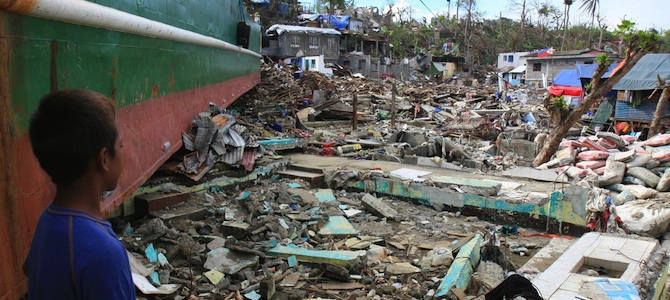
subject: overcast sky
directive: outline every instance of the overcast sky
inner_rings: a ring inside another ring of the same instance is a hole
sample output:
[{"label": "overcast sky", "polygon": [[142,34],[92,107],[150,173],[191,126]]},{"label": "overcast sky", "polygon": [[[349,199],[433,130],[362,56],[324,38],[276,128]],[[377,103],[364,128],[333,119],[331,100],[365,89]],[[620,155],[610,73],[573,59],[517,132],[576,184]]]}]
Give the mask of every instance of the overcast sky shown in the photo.
[{"label": "overcast sky", "polygon": [[[636,23],[637,29],[655,28],[660,31],[670,29],[670,17],[668,8],[669,0],[600,0],[601,6],[601,16],[605,16],[610,29],[614,28],[624,17]],[[447,14],[447,0],[441,0],[419,0],[355,0],[355,6],[366,6],[387,7],[389,2],[397,6],[404,6],[408,5],[414,10],[412,17],[419,20],[425,16],[428,20],[432,15],[430,11],[436,14]],[[498,18],[501,14],[512,19],[519,19],[519,13],[510,9],[510,0],[476,0],[477,6],[484,15],[488,19]],[[579,22],[590,23],[590,17],[579,9],[583,0],[575,0],[570,10],[570,23],[575,24]],[[537,0],[550,3],[558,7],[562,13],[564,7],[563,0]],[[451,15],[455,14],[455,6],[456,0],[451,0]],[[532,20],[536,20],[536,12],[533,12]],[[306,0],[305,2],[313,2],[315,0]],[[527,0],[529,3],[536,0]]]}]

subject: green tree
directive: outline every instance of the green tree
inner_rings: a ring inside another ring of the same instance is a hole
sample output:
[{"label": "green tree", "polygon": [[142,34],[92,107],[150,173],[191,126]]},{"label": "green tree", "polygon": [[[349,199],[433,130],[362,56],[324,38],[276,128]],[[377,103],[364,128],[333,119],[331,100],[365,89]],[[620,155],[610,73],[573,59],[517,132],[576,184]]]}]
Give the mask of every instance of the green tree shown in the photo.
[{"label": "green tree", "polygon": [[565,43],[567,35],[569,22],[569,16],[570,8],[573,3],[573,0],[564,0],[565,10],[565,15],[564,24],[563,29],[564,27],[563,41],[561,45],[561,50],[565,49],[564,48]]},{"label": "green tree", "polygon": [[588,13],[588,14],[591,18],[591,22],[589,30],[589,34],[588,39],[589,45],[591,45],[592,39],[592,32],[594,32],[590,29],[593,28],[595,19],[598,14],[598,13],[600,6],[600,0],[582,0],[582,5],[581,3],[580,9],[584,12]]}]

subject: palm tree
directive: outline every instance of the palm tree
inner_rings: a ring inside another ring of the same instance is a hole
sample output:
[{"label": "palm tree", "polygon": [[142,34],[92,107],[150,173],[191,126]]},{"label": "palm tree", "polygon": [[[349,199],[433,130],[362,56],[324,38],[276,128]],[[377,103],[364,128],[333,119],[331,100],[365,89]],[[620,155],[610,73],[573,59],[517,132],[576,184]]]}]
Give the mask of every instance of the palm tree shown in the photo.
[{"label": "palm tree", "polygon": [[567,35],[567,28],[569,24],[569,15],[570,7],[573,3],[573,0],[564,0],[565,10],[565,16],[564,31],[563,40],[561,46],[561,50],[563,50],[563,46],[564,47]]},{"label": "palm tree", "polygon": [[582,0],[582,4],[581,4],[580,8],[583,12],[587,12],[591,18],[591,24],[589,29],[589,33],[588,40],[590,46],[591,44],[592,30],[594,23],[594,21],[599,9],[599,1],[601,0]]}]

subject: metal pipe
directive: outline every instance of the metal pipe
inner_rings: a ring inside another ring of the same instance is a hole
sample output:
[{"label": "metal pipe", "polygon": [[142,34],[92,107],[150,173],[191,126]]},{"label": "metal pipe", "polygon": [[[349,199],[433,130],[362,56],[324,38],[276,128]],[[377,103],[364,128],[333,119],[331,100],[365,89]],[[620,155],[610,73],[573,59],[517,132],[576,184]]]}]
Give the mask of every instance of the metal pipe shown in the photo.
[{"label": "metal pipe", "polygon": [[80,0],[0,0],[0,10],[63,22],[112,30],[150,37],[217,48],[261,58],[260,54],[224,41],[152,20],[94,3]]}]

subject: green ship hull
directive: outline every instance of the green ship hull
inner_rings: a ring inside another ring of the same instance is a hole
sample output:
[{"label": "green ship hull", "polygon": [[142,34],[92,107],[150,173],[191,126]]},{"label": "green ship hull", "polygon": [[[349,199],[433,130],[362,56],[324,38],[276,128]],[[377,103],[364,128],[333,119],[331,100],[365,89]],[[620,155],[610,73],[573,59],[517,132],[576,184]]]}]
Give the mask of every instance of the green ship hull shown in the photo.
[{"label": "green ship hull", "polygon": [[[100,205],[103,213],[110,214],[165,161],[182,145],[181,132],[189,129],[192,119],[211,102],[226,107],[260,81],[260,26],[246,13],[240,1],[154,0],[105,0],[91,1],[12,0],[0,2],[0,112],[1,130],[0,157],[4,170],[0,176],[0,189],[4,195],[0,209],[0,241],[6,245],[0,248],[0,299],[19,299],[27,290],[27,281],[21,269],[39,215],[56,191],[49,179],[41,170],[32,153],[27,133],[28,122],[41,97],[51,91],[68,88],[86,88],[98,91],[112,98],[117,104],[120,132],[127,145],[126,166],[117,190]],[[246,48],[237,46],[241,36],[249,41]],[[248,31],[238,31],[239,22],[249,24]]]}]

